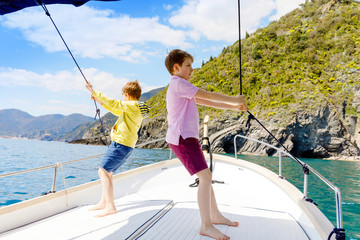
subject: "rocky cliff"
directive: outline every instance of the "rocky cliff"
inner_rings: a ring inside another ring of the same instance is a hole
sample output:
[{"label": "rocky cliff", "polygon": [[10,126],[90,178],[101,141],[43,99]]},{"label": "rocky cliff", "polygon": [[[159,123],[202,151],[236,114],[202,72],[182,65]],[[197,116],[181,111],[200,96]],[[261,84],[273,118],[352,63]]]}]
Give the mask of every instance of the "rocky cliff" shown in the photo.
[{"label": "rocky cliff", "polygon": [[[281,120],[275,118],[266,120],[257,119],[269,131],[295,156],[309,158],[320,158],[350,160],[360,160],[360,120],[356,117],[344,117],[344,108],[337,109],[329,105],[325,105],[310,113],[301,111],[297,112],[289,123],[285,125]],[[245,125],[248,119],[248,113],[234,117],[230,114],[226,114],[221,118],[212,118],[209,124],[209,134],[213,152],[217,152],[234,153],[234,137],[239,134],[262,141],[281,148],[280,144],[255,120],[251,120],[250,128]],[[165,118],[159,118],[145,120],[140,131],[139,144],[166,136],[167,122]],[[238,153],[271,156],[278,153],[268,147],[249,140],[238,138],[236,142]],[[147,148],[167,148],[167,144],[163,141],[149,144]],[[354,103],[354,106],[358,104],[359,97]]]},{"label": "rocky cliff", "polygon": [[[325,106],[320,108],[312,114],[302,112],[298,112],[291,122],[285,126],[282,127],[278,119],[272,119],[266,122],[259,120],[294,156],[309,158],[321,158],[350,160],[360,160],[360,151],[359,147],[360,137],[359,129],[360,125],[357,118],[345,119],[338,115],[338,111],[334,110],[329,106]],[[239,134],[262,141],[281,148],[280,144],[269,134],[254,120],[252,119],[250,129],[245,126],[246,122],[244,118],[240,118],[237,123],[218,134],[211,135],[210,139],[213,143],[213,151],[232,153],[234,152],[234,139],[235,135]],[[277,153],[270,148],[252,141],[239,138],[237,138],[236,144],[239,153],[248,154],[254,154],[271,156]]]}]

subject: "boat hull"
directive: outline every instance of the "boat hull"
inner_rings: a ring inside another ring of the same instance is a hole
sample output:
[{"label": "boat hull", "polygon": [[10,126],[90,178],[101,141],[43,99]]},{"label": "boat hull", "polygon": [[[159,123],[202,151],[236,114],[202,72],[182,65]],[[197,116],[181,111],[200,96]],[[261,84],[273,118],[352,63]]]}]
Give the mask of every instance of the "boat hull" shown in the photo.
[{"label": "boat hull", "polygon": [[[94,213],[86,210],[100,199],[101,187],[100,181],[95,181],[5,207],[0,208],[0,238],[5,239],[20,239],[25,236],[38,239],[47,239],[43,233],[52,234],[52,239],[100,239],[134,239],[202,239],[198,233],[200,226],[200,220],[197,204],[197,188],[192,188],[188,185],[193,183],[195,178],[189,175],[178,160],[174,159],[149,165],[115,175],[114,180],[114,194],[118,213],[101,219],[93,218]],[[274,173],[258,165],[241,160],[236,160],[227,156],[214,154],[214,170],[213,179],[223,183],[217,183],[213,185],[219,207],[225,216],[240,222],[240,227],[218,226],[220,230],[227,234],[233,239],[327,239],[334,226],[315,205],[304,200],[303,194],[287,180],[280,178]],[[62,224],[59,232],[59,223]]]}]

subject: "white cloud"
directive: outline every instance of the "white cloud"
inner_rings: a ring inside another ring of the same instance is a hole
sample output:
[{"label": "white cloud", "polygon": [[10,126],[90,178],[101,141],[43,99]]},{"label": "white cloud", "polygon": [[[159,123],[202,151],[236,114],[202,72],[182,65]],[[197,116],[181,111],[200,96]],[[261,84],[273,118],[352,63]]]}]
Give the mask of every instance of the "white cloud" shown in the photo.
[{"label": "white cloud", "polygon": [[[210,40],[217,41],[235,42],[238,38],[238,1],[232,0],[225,0],[221,1],[217,0],[187,0],[182,8],[174,12],[169,21],[173,26],[184,28],[187,32],[188,36],[195,40],[199,40],[202,36]],[[243,0],[241,3],[241,31],[243,38],[246,32],[251,33],[260,27],[262,27],[262,22],[269,22],[264,19],[275,20],[294,9],[298,7],[299,4],[305,2],[304,0]]]},{"label": "white cloud", "polygon": [[164,3],[163,8],[168,11],[174,8],[174,5],[169,4],[165,4]]},{"label": "white cloud", "polygon": [[232,41],[236,35],[237,13],[236,7],[234,10],[234,5],[235,1],[225,0],[226,1],[210,0],[189,0],[181,9],[175,12],[169,21],[175,27],[189,28],[189,34],[193,39],[198,40],[202,36],[215,41],[219,40]]},{"label": "white cloud", "polygon": [[[169,21],[174,26],[188,29],[188,34],[194,39],[198,39],[203,36],[210,40],[233,42],[238,39],[238,2],[233,0],[225,0],[221,1],[215,0],[188,0],[184,6],[173,14]],[[257,29],[262,19],[269,16],[275,7],[274,1],[262,0],[252,1],[248,0],[241,2],[241,20],[242,36],[246,31],[251,32]]]},{"label": "white cloud", "polygon": [[[88,116],[93,116],[90,114],[94,113],[93,115],[95,116],[95,114],[94,105],[90,103],[88,104],[80,104],[72,102],[67,101],[63,101],[50,99],[51,100],[47,100],[45,104],[37,104],[36,109],[39,112],[44,112],[47,114],[56,114],[60,113],[64,115],[69,115],[75,113],[79,113]],[[105,110],[101,109],[101,116],[104,116],[103,111]]]},{"label": "white cloud", "polygon": [[[153,53],[141,49],[147,44],[152,43],[159,43],[165,46],[175,46],[183,45],[191,46],[186,41],[184,32],[180,30],[174,30],[167,26],[160,23],[158,17],[133,18],[128,15],[124,15],[116,16],[111,10],[99,10],[84,6],[75,9],[73,6],[60,5],[48,7],[52,17],[70,48],[77,55],[84,57],[94,58],[109,57],[133,62],[145,60],[147,55]],[[22,31],[26,39],[43,47],[50,52],[61,51],[66,50],[51,22],[41,9],[37,8],[29,8],[16,13],[6,15],[3,22],[4,25],[10,28],[17,28]]]},{"label": "white cloud", "polygon": [[[82,94],[86,91],[85,82],[81,75],[77,71],[75,68],[73,72],[65,71],[61,71],[51,74],[50,73],[40,74],[22,69],[4,68],[0,68],[0,86],[9,87],[16,87],[21,86],[43,88],[52,92],[61,92],[75,94]],[[82,70],[87,79],[93,85],[94,89],[102,92],[106,95],[113,98],[121,98],[122,89],[125,84],[132,79],[117,77],[109,73],[92,68]],[[160,86],[153,86],[140,82],[144,93]]]},{"label": "white cloud", "polygon": [[53,92],[66,91],[71,91],[78,90],[81,84],[79,84],[80,77],[73,73],[66,71],[61,71],[54,74],[47,73],[41,74],[22,69],[6,68],[0,68],[0,86],[11,87],[24,86],[28,86],[44,88]]},{"label": "white cloud", "polygon": [[253,32],[260,27],[262,27],[262,22],[263,20],[268,18],[275,10],[276,6],[273,0],[261,0],[253,1],[247,0],[243,2],[242,3],[242,8],[241,17],[242,26],[241,26],[244,30],[243,29],[242,33],[244,37],[246,30],[249,34]]},{"label": "white cloud", "polygon": [[301,3],[305,3],[305,0],[275,0],[276,4],[276,14],[270,18],[272,19],[270,20],[277,20],[282,16],[297,8],[298,8]]}]

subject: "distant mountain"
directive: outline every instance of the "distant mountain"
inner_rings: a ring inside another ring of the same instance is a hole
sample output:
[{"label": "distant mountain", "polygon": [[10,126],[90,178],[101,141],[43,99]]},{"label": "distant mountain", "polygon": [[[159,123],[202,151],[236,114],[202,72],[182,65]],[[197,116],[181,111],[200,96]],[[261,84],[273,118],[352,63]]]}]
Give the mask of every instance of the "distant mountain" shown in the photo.
[{"label": "distant mountain", "polygon": [[[80,125],[67,134],[66,134],[60,139],[58,140],[65,141],[71,140],[86,139],[93,138],[99,136],[99,134],[102,130],[101,129],[100,122],[101,121],[97,120],[95,122],[93,118],[91,122],[87,122]],[[104,128],[105,135],[109,135],[111,127],[113,126],[117,119],[117,116],[116,116],[111,113],[107,113],[101,117]]]},{"label": "distant mountain", "polygon": [[79,114],[73,114],[66,116],[58,114],[52,114],[35,117],[27,113],[20,110],[14,109],[5,109],[0,111],[0,137],[13,137],[34,139],[45,140],[56,140],[63,139],[62,136],[70,132],[75,128],[80,125],[86,122],[92,121],[92,118]]},{"label": "distant mountain", "polygon": [[0,110],[0,136],[7,135],[11,135],[12,133],[19,134],[23,125],[25,121],[31,121],[34,117],[27,113],[19,110],[13,109],[7,109],[3,110]]},{"label": "distant mountain", "polygon": [[154,89],[141,95],[140,101],[146,101],[152,97],[156,95],[166,87],[162,87],[160,88]]}]

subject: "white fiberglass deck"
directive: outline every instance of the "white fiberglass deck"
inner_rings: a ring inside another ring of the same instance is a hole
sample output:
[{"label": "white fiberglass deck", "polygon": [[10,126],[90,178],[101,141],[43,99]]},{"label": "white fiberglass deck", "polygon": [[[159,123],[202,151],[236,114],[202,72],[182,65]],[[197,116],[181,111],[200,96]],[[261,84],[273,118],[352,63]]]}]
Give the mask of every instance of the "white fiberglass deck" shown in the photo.
[{"label": "white fiberglass deck", "polygon": [[[153,239],[160,240],[177,239],[181,240],[202,239],[211,239],[198,234],[200,226],[200,218],[196,198],[198,189],[187,186],[195,181],[178,162],[173,160],[156,168],[143,172],[132,174],[127,186],[126,177],[118,179],[119,185],[115,187],[119,193],[123,188],[126,193],[116,199],[117,214],[101,218],[94,218],[97,212],[86,211],[91,205],[85,204],[54,215],[8,232],[0,234],[0,238],[5,240],[14,239],[136,239],[148,240]],[[320,225],[329,223],[316,208],[301,199],[301,193],[294,189],[286,180],[278,179],[275,174],[265,170],[256,170],[257,167],[247,163],[243,165],[235,164],[225,161],[216,162],[213,180],[224,181],[224,185],[217,183],[213,185],[220,210],[227,218],[240,223],[239,227],[216,226],[224,233],[235,239],[323,239],[314,226],[319,225],[313,221],[313,216],[309,216],[306,211],[315,211],[314,216],[322,221]],[[96,187],[94,194],[98,198],[99,187]],[[96,203],[92,195],[90,202]],[[279,187],[277,181],[285,184]],[[129,192],[129,189],[136,189],[136,192]],[[294,191],[291,195],[288,191]],[[141,177],[145,180],[137,179]]]}]

